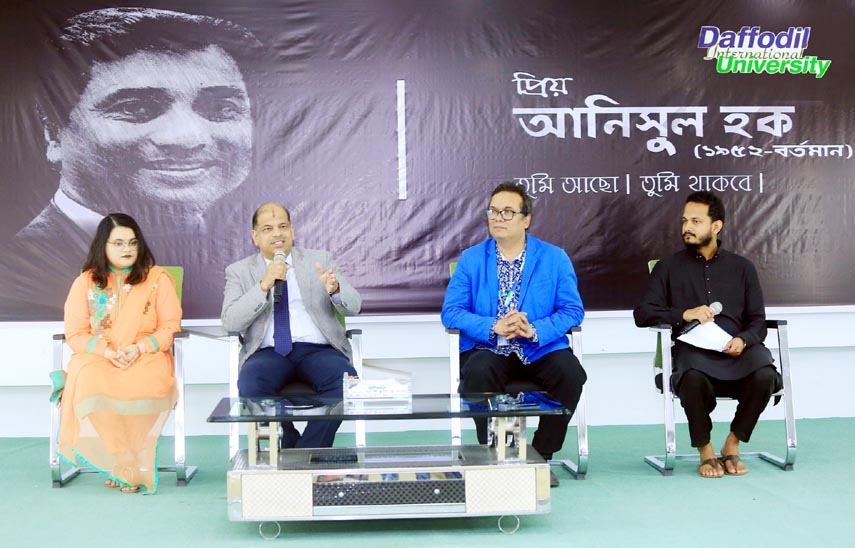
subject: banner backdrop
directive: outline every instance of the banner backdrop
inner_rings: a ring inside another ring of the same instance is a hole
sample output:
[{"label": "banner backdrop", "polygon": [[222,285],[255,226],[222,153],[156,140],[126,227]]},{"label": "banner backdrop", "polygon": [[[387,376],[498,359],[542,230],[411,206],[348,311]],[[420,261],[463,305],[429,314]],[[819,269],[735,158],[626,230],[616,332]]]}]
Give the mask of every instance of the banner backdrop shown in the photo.
[{"label": "banner backdrop", "polygon": [[372,0],[326,1],[142,1],[149,9],[122,10],[119,2],[6,1],[0,11],[2,121],[0,227],[0,321],[60,320],[67,290],[82,265],[97,222],[106,212],[128,212],[139,221],[159,263],[185,266],[185,318],[219,318],[224,266],[255,251],[250,238],[252,211],[267,200],[289,207],[299,246],[329,249],[372,313],[438,312],[453,262],[465,248],[487,237],[485,210],[492,187],[506,179],[524,184],[535,201],[531,233],[565,248],[574,263],[586,309],[632,309],[646,284],[647,261],[681,249],[680,219],[686,196],[695,189],[720,192],[728,209],[721,244],[750,258],[758,267],[768,306],[855,304],[855,165],[853,161],[855,13],[851,2],[564,2]]}]

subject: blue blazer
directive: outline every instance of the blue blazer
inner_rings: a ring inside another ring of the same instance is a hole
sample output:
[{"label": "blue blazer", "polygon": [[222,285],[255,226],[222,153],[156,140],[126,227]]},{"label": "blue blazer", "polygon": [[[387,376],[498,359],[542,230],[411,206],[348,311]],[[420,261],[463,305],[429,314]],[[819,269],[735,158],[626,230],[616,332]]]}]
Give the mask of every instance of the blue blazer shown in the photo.
[{"label": "blue blazer", "polygon": [[[518,310],[527,313],[528,321],[534,325],[538,336],[537,344],[523,338],[519,341],[529,361],[534,361],[553,351],[569,347],[566,334],[569,329],[582,323],[584,316],[584,308],[578,291],[576,275],[572,263],[564,250],[527,234],[526,254],[521,283]],[[491,238],[464,251],[447,288],[441,316],[444,327],[460,329],[460,353],[476,347],[496,348],[497,338],[490,339],[498,308],[499,289],[495,240]]]}]

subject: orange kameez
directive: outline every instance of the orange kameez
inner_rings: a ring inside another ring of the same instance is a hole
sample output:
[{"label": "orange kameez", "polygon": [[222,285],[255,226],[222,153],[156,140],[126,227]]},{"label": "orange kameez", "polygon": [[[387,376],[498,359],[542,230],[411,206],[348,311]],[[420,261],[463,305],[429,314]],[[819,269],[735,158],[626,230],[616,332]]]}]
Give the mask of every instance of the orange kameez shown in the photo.
[{"label": "orange kameez", "polygon": [[[141,486],[149,495],[157,490],[157,442],[166,420],[177,399],[172,353],[173,335],[179,331],[182,311],[172,279],[164,269],[156,266],[151,268],[145,281],[132,286],[125,283],[129,271],[110,272],[107,288],[99,288],[91,279],[91,272],[84,272],[74,281],[65,305],[65,336],[73,352],[68,365],[68,375],[62,399],[58,454],[70,463],[90,467],[127,487]],[[118,368],[103,356],[105,348],[121,349],[141,341],[147,350],[127,369]]]}]

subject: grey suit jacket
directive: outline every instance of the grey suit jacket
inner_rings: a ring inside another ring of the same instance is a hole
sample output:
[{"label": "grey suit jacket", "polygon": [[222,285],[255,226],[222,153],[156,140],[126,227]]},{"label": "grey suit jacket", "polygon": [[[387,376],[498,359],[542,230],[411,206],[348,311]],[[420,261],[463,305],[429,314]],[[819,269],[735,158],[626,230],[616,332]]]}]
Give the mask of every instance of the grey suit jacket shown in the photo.
[{"label": "grey suit jacket", "polygon": [[[356,290],[345,280],[329,252],[295,247],[292,250],[292,260],[298,285],[309,316],[331,344],[335,348],[352,360],[351,348],[343,327],[336,316],[336,311],[343,316],[357,315],[361,308],[361,298]],[[228,331],[236,331],[242,334],[244,341],[240,354],[239,362],[241,367],[248,357],[258,350],[272,319],[272,307],[268,292],[263,292],[259,284],[268,268],[260,252],[233,263],[226,268],[224,297],[221,317],[223,328]],[[314,267],[319,262],[324,270],[332,269],[340,286],[341,305],[333,304]]]}]

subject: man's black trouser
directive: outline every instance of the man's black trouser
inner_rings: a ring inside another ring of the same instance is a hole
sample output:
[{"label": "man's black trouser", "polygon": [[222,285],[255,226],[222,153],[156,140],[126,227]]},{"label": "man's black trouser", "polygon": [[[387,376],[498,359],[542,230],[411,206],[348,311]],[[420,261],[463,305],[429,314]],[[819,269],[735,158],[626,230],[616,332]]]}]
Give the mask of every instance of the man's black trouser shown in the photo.
[{"label": "man's black trouser", "polygon": [[[460,354],[461,372],[460,393],[496,392],[505,393],[505,387],[513,380],[528,380],[537,384],[554,399],[573,412],[578,404],[587,376],[579,361],[569,349],[554,351],[527,365],[522,363],[515,353],[508,357],[483,349],[473,349]],[[532,441],[533,448],[547,460],[562,447],[570,418],[569,416],[544,416],[539,418],[539,426]],[[487,443],[487,419],[474,419],[479,444]]]},{"label": "man's black trouser", "polygon": [[692,447],[701,447],[709,443],[712,426],[710,415],[716,406],[716,397],[728,397],[738,401],[736,412],[730,429],[741,442],[748,442],[760,415],[768,404],[771,396],[779,386],[779,374],[772,364],[756,370],[744,378],[733,380],[721,380],[713,378],[698,370],[690,369],[682,374],[677,391],[682,406],[687,416]]}]

